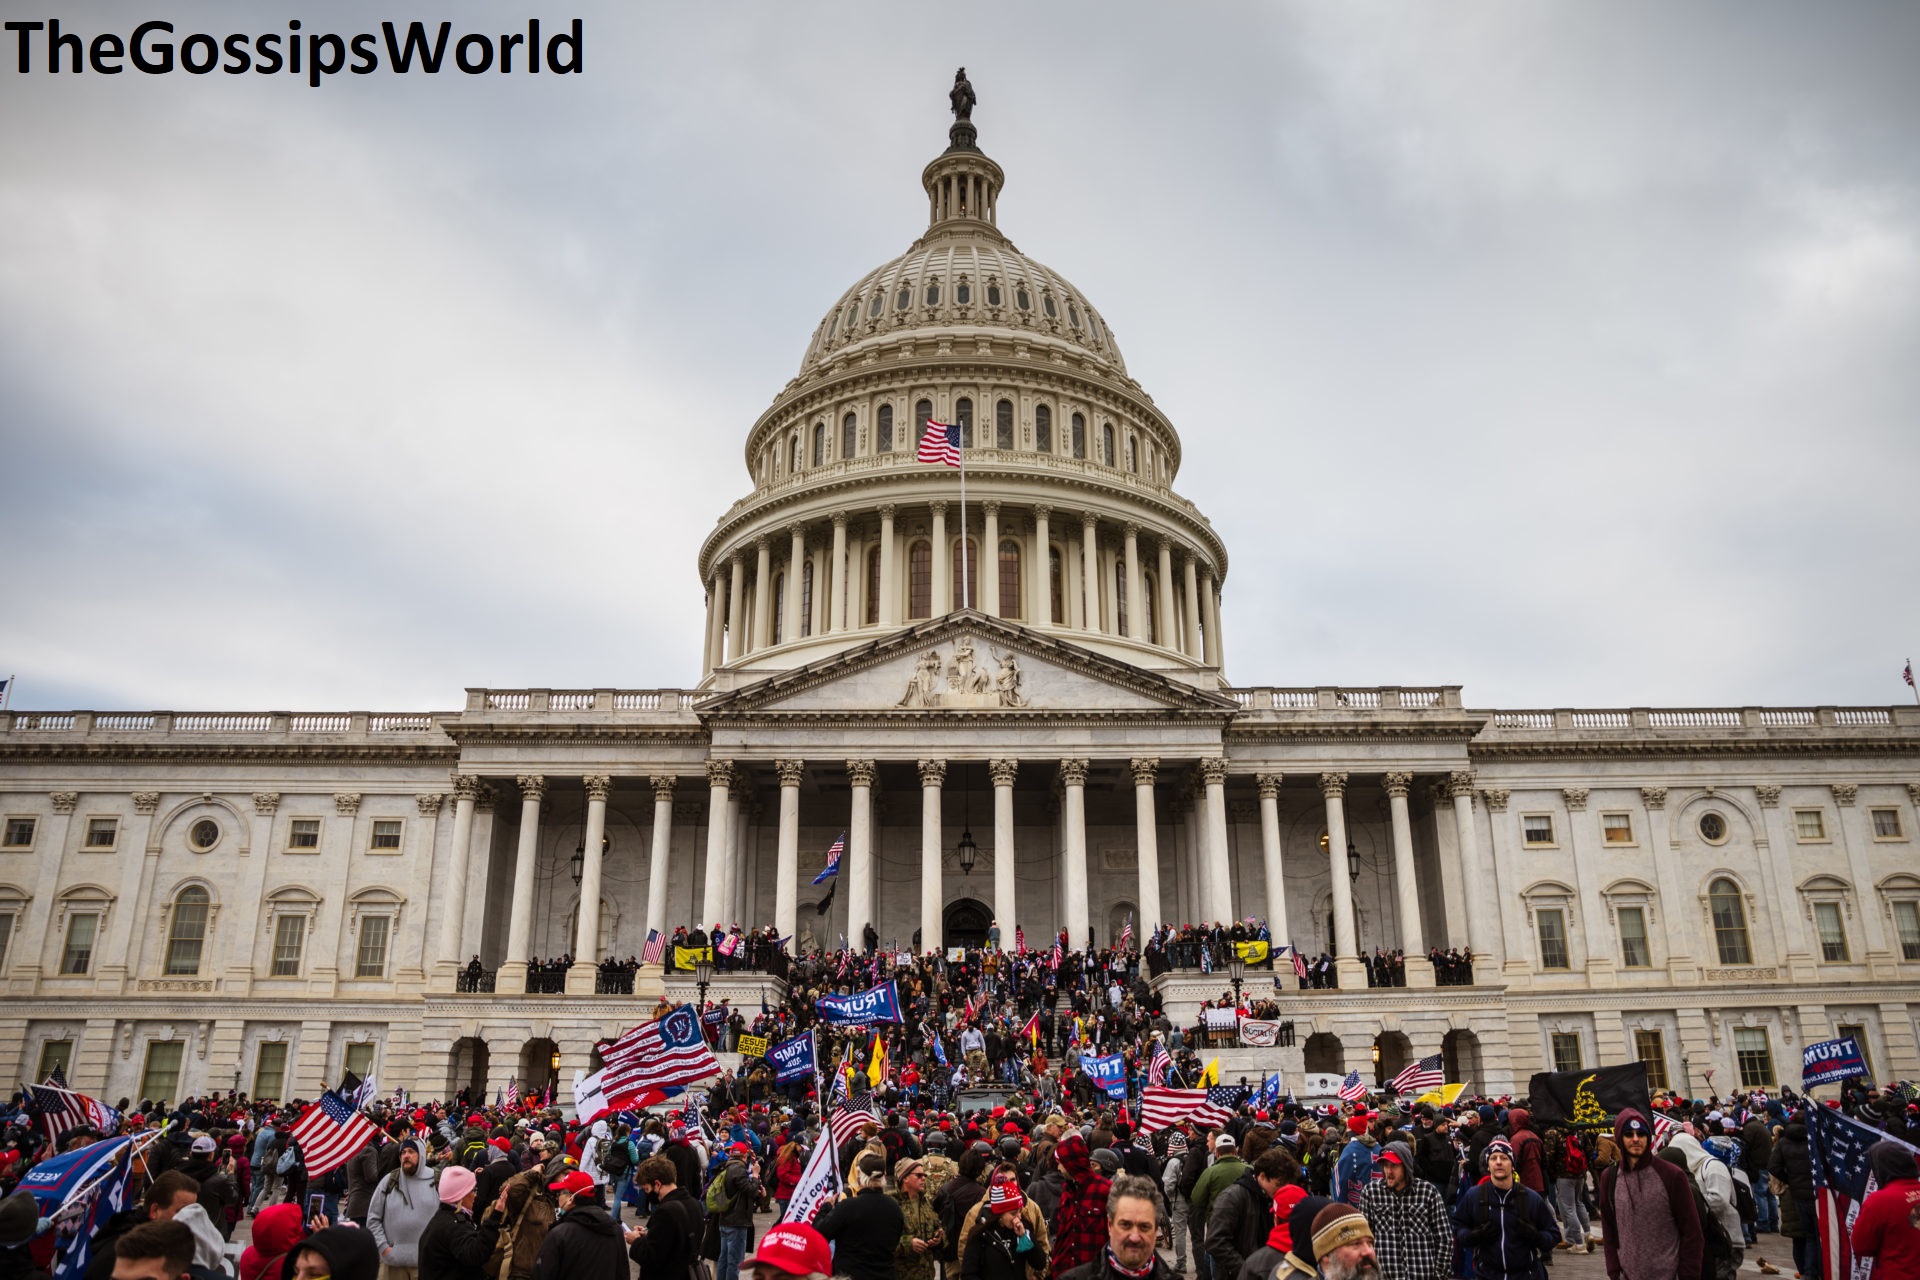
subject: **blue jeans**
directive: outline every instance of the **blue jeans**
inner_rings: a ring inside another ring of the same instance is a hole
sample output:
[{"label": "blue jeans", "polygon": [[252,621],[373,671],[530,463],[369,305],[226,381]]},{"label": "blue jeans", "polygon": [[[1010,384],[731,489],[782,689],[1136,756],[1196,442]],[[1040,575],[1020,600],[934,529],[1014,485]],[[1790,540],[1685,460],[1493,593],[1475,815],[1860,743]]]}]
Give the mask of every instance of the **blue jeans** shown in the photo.
[{"label": "blue jeans", "polygon": [[753,1232],[751,1227],[733,1227],[721,1226],[720,1231],[719,1258],[716,1263],[715,1276],[730,1279],[738,1276],[744,1259],[750,1247]]},{"label": "blue jeans", "polygon": [[1757,1231],[1777,1232],[1779,1227],[1779,1212],[1778,1199],[1772,1191],[1766,1175],[1762,1173],[1753,1186],[1756,1209],[1756,1222],[1755,1226]]},{"label": "blue jeans", "polygon": [[1793,1239],[1795,1267],[1804,1280],[1820,1280],[1822,1273],[1822,1249],[1818,1232],[1816,1200],[1795,1198],[1796,1213],[1804,1232],[1803,1236]]}]

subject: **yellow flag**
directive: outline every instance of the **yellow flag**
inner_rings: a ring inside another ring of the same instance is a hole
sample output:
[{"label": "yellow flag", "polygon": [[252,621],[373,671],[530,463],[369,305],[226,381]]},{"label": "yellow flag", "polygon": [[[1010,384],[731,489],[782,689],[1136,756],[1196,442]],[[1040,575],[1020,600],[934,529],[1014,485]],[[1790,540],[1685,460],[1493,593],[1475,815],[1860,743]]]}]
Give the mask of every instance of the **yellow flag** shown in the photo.
[{"label": "yellow flag", "polygon": [[883,1040],[876,1033],[867,1075],[871,1086],[879,1087],[885,1079],[886,1063],[886,1052]]},{"label": "yellow flag", "polygon": [[1256,964],[1266,961],[1270,953],[1270,944],[1266,940],[1238,941],[1234,945],[1239,958],[1245,963]]},{"label": "yellow flag", "polygon": [[1203,1088],[1220,1084],[1219,1071],[1219,1061],[1217,1057],[1209,1062],[1199,1077],[1198,1086]]},{"label": "yellow flag", "polygon": [[1415,1099],[1414,1105],[1426,1103],[1438,1106],[1450,1105],[1456,1100],[1465,1087],[1464,1083],[1444,1084],[1440,1089],[1428,1091]]}]

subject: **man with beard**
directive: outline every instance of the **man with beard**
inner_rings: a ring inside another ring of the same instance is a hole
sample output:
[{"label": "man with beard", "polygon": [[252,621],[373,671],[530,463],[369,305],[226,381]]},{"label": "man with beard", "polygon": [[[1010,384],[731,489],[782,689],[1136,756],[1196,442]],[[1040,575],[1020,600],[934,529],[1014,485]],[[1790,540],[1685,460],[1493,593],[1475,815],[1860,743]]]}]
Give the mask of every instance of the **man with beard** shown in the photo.
[{"label": "man with beard", "polygon": [[1375,1252],[1373,1232],[1364,1214],[1355,1207],[1336,1202],[1321,1209],[1314,1217],[1312,1227],[1313,1252],[1321,1280],[1379,1280],[1382,1275]]},{"label": "man with beard", "polygon": [[1653,1156],[1651,1124],[1637,1108],[1627,1107],[1617,1116],[1614,1133],[1621,1160],[1602,1177],[1598,1195],[1606,1269],[1611,1280],[1698,1279],[1701,1270],[1705,1236],[1684,1171]]},{"label": "man with beard", "polygon": [[1375,1163],[1382,1176],[1362,1189],[1360,1207],[1374,1233],[1377,1254],[1386,1271],[1397,1280],[1444,1280],[1449,1273],[1453,1249],[1453,1233],[1445,1204],[1437,1187],[1412,1175],[1412,1153],[1403,1141],[1388,1142]]},{"label": "man with beard", "polygon": [[1159,1200],[1152,1180],[1142,1177],[1125,1174],[1114,1180],[1106,1199],[1105,1220],[1106,1244],[1092,1260],[1059,1273],[1058,1280],[1174,1280],[1174,1274],[1155,1251],[1159,1225]]}]

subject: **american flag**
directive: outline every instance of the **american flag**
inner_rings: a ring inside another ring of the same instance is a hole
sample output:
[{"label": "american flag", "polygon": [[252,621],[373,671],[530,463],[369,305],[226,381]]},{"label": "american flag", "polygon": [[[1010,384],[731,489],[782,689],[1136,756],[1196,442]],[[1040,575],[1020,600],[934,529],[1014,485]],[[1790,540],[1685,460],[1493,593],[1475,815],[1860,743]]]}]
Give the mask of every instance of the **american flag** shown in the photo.
[{"label": "american flag", "polygon": [[1062,939],[1056,936],[1052,950],[1051,957],[1052,967],[1057,970],[1061,965],[1064,953]]},{"label": "american flag", "polygon": [[654,964],[660,962],[667,940],[659,929],[649,929],[640,957],[643,964]]},{"label": "american flag", "polygon": [[1442,1055],[1434,1054],[1410,1063],[1390,1081],[1390,1088],[1397,1094],[1416,1093],[1435,1088],[1444,1083],[1444,1072],[1442,1066]]},{"label": "american flag", "polygon": [[1652,1119],[1653,1136],[1651,1142],[1651,1149],[1656,1152],[1664,1147],[1673,1136],[1680,1131],[1680,1125],[1662,1112],[1656,1112]]},{"label": "american flag", "polygon": [[78,1126],[91,1126],[110,1136],[118,1127],[121,1119],[119,1111],[97,1100],[66,1088],[61,1072],[56,1067],[45,1085],[27,1087],[24,1099],[25,1108],[29,1114],[38,1118],[49,1142],[55,1142],[61,1132]]},{"label": "american flag", "polygon": [[1297,978],[1303,982],[1308,978],[1308,970],[1303,958],[1296,948],[1290,946],[1286,948],[1292,953],[1292,965]]},{"label": "american flag", "polygon": [[355,1111],[349,1103],[332,1090],[324,1091],[319,1101],[306,1109],[290,1130],[301,1149],[309,1178],[318,1178],[339,1167],[368,1144],[379,1139],[380,1132],[367,1117]]},{"label": "american flag", "polygon": [[1130,912],[1118,936],[1116,945],[1119,950],[1123,951],[1127,950],[1132,940],[1133,930],[1131,918]]},{"label": "american flag", "polygon": [[516,1077],[510,1077],[505,1089],[504,1100],[505,1106],[509,1108],[517,1108],[519,1103],[520,1095]]},{"label": "american flag", "polygon": [[847,1102],[830,1113],[828,1123],[836,1144],[843,1146],[857,1136],[864,1125],[871,1124],[878,1125],[880,1118],[870,1093],[865,1099],[859,1102]]},{"label": "american flag", "polygon": [[720,1073],[720,1067],[702,1035],[699,1019],[690,1005],[681,1005],[659,1020],[644,1023],[601,1048],[605,1068],[601,1085],[613,1106],[618,1107],[647,1092],[690,1085]]},{"label": "american flag", "polygon": [[1149,1133],[1168,1128],[1184,1120],[1203,1127],[1222,1127],[1231,1119],[1232,1111],[1212,1102],[1207,1089],[1180,1089],[1150,1085],[1141,1092],[1140,1127]]},{"label": "american flag", "polygon": [[704,1095],[688,1089],[680,1120],[690,1133],[696,1135],[704,1142],[711,1142],[713,1135],[706,1123],[704,1113]]},{"label": "american flag", "polygon": [[1206,1089],[1208,1102],[1224,1108],[1230,1113],[1238,1109],[1251,1093],[1250,1089],[1240,1086],[1213,1085]]},{"label": "american flag", "polygon": [[949,466],[961,467],[960,430],[957,426],[936,422],[929,420],[918,444],[917,461],[924,463],[944,463]]},{"label": "american flag", "polygon": [[1882,1140],[1900,1141],[1828,1107],[1814,1105],[1808,1131],[1813,1180],[1817,1196],[1818,1230],[1822,1248],[1823,1274],[1832,1277],[1851,1276],[1863,1280],[1877,1272],[1870,1259],[1856,1259],[1851,1248],[1853,1231],[1861,1204],[1878,1186],[1871,1170],[1867,1154],[1870,1147]]},{"label": "american flag", "polygon": [[1170,1054],[1162,1041],[1155,1038],[1148,1068],[1148,1085],[1157,1087],[1166,1085],[1167,1075],[1173,1068],[1174,1064]]},{"label": "american flag", "polygon": [[1341,1085],[1338,1091],[1338,1096],[1342,1101],[1353,1102],[1366,1098],[1368,1091],[1357,1069],[1350,1072]]},{"label": "american flag", "polygon": [[846,832],[843,830],[832,843],[827,851],[823,868],[810,883],[817,885],[829,879],[837,876],[845,848]]}]

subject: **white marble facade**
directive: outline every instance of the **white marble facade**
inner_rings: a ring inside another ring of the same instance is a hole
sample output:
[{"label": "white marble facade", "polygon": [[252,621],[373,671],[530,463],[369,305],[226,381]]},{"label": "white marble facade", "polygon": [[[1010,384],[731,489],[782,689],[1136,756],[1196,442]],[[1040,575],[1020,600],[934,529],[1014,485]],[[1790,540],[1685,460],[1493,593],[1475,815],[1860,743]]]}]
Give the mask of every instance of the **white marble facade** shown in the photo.
[{"label": "white marble facade", "polygon": [[[23,1079],[58,1058],[78,1086],[110,1097],[242,1086],[310,1096],[350,1065],[422,1095],[570,1074],[651,1001],[595,995],[588,965],[563,996],[519,993],[527,957],[639,953],[649,927],[767,922],[827,946],[872,924],[884,943],[966,940],[990,917],[1038,944],[1059,927],[1106,944],[1120,927],[1259,915],[1306,952],[1341,956],[1345,990],[1283,995],[1301,1042],[1273,1059],[1288,1070],[1333,1070],[1445,1049],[1451,1073],[1503,1090],[1545,1065],[1658,1055],[1674,1085],[1794,1079],[1801,1044],[1856,1027],[1882,1075],[1915,1075],[1920,986],[1920,707],[1475,711],[1454,687],[1261,687],[1228,680],[1220,620],[1227,550],[1203,514],[1173,490],[1184,446],[1125,365],[1100,313],[1064,279],[1016,251],[996,225],[1003,175],[966,130],[923,173],[930,223],[912,249],[856,282],[814,333],[800,371],[747,433],[750,494],[724,513],[699,555],[707,618],[696,689],[468,690],[459,709],[434,714],[0,712],[0,1067]],[[1477,985],[1437,988],[1416,960],[1406,989],[1358,988],[1357,948],[1472,947]],[[913,461],[921,417],[968,430],[968,503],[963,515],[954,471]],[[812,875],[842,830],[850,847],[833,911],[820,917]],[[458,992],[454,973],[473,955],[498,974],[497,993]],[[1168,992],[1178,1009],[1221,982],[1181,979]],[[981,849],[970,873],[955,853],[963,829]],[[716,989],[753,1001],[758,987],[732,978]]]}]

